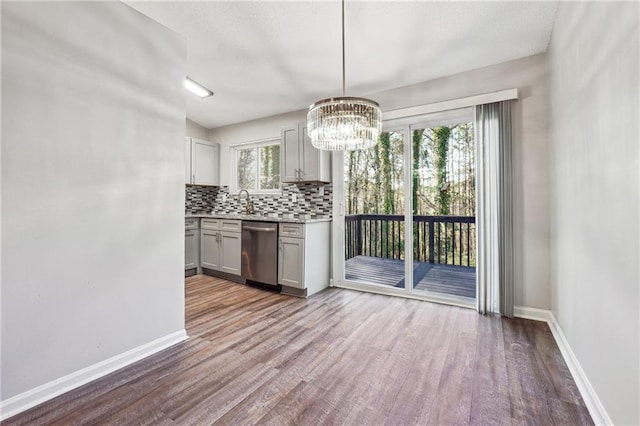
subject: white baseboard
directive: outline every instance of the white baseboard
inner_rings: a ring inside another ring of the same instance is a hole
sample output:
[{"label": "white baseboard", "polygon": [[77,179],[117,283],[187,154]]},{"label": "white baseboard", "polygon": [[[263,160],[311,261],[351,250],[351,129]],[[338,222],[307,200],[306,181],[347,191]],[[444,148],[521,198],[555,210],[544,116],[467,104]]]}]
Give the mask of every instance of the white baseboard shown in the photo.
[{"label": "white baseboard", "polygon": [[563,333],[554,315],[550,311],[551,319],[548,323],[557,344],[565,360],[580,392],[587,408],[593,420],[596,425],[614,425],[597,395]]},{"label": "white baseboard", "polygon": [[514,316],[527,319],[547,322],[550,329],[555,340],[579,390],[592,419],[596,425],[614,425],[611,420],[586,375],[562,331],[559,324],[551,311],[534,308],[514,306]]},{"label": "white baseboard", "polygon": [[526,307],[522,306],[514,306],[514,316],[516,317],[538,321],[549,322],[551,319],[552,315],[551,311],[542,309]]},{"label": "white baseboard", "polygon": [[0,420],[4,420],[48,400],[124,367],[180,342],[188,338],[185,330],[181,330],[132,349],[128,351],[82,369],[12,397],[6,400],[0,401]]}]

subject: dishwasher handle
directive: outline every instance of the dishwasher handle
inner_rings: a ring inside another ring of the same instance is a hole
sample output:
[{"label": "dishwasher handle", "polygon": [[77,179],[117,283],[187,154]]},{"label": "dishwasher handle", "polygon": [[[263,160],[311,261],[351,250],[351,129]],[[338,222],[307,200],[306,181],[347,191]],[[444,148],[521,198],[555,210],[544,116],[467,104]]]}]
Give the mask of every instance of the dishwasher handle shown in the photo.
[{"label": "dishwasher handle", "polygon": [[246,230],[264,232],[276,232],[276,229],[278,228],[271,228],[257,227],[245,226],[241,229]]}]

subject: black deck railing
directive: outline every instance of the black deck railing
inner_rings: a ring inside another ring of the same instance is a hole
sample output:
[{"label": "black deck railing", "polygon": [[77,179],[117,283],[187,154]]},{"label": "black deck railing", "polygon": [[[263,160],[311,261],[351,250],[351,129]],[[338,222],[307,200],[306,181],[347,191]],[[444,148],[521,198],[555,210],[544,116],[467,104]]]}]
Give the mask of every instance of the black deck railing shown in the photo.
[{"label": "black deck railing", "polygon": [[[413,255],[414,261],[469,266],[475,266],[476,238],[475,216],[422,216],[414,215],[413,220]],[[404,259],[405,247],[405,224],[403,215],[362,214],[345,216],[345,260],[349,259],[359,255],[397,259]]]}]

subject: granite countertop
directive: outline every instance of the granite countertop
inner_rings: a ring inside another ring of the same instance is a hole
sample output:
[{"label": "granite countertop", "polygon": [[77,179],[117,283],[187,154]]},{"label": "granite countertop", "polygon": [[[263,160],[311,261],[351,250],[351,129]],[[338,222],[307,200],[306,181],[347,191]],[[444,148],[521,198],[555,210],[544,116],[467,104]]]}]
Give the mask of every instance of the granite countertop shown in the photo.
[{"label": "granite countertop", "polygon": [[274,222],[297,223],[303,223],[330,222],[332,217],[324,216],[320,216],[305,214],[272,214],[264,215],[256,214],[252,215],[242,214],[208,213],[198,213],[194,214],[186,214],[184,218],[205,218],[224,219],[249,220],[253,221]]}]

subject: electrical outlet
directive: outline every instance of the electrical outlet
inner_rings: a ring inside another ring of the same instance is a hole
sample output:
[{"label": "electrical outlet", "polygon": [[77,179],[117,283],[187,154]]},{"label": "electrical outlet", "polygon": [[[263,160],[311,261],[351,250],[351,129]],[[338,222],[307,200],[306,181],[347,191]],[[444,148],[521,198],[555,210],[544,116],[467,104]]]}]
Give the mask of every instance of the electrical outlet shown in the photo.
[{"label": "electrical outlet", "polygon": [[324,186],[320,186],[318,189],[318,192],[319,196],[324,196],[325,190],[324,191]]},{"label": "electrical outlet", "polygon": [[296,203],[297,201],[297,195],[296,193],[292,193],[291,199],[293,203]]}]

